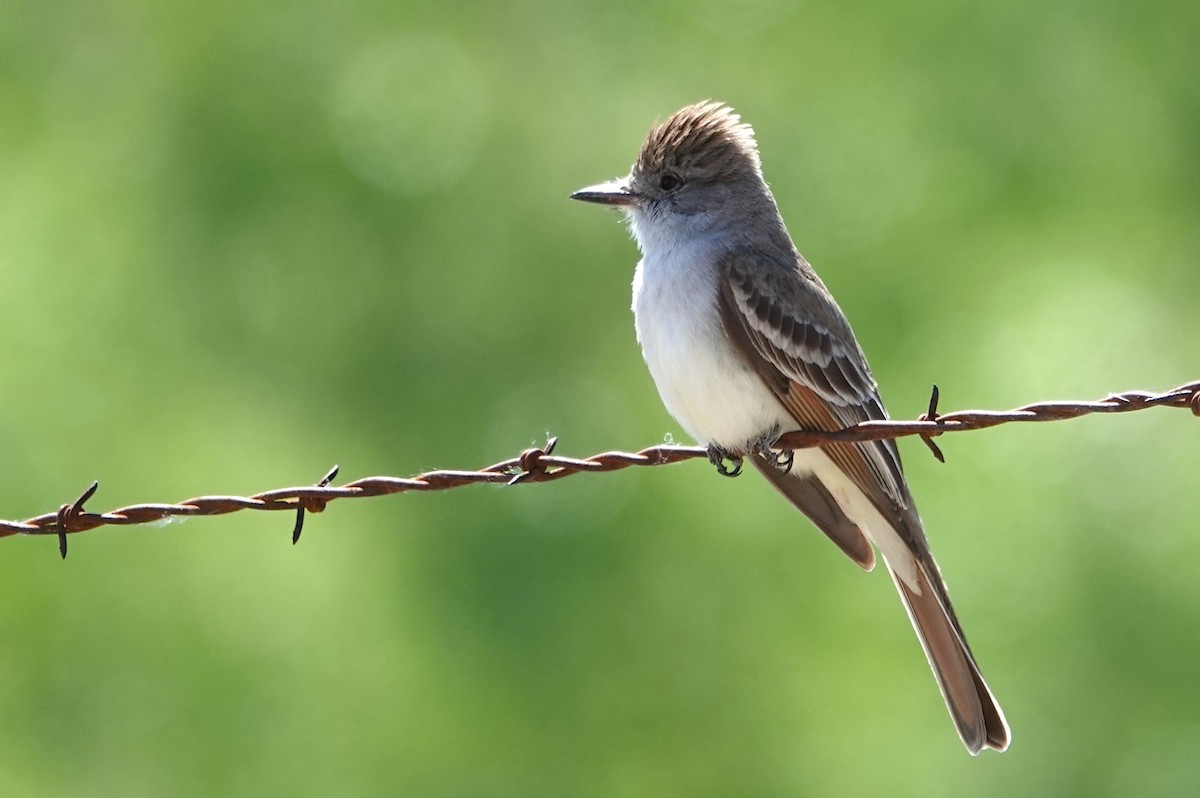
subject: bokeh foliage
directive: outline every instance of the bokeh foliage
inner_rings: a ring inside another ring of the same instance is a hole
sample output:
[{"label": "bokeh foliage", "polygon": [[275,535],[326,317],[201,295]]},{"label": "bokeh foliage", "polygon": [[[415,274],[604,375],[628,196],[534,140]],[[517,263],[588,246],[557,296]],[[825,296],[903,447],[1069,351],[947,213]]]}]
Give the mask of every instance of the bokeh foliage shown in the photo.
[{"label": "bokeh foliage", "polygon": [[[313,482],[335,461],[347,477],[484,465],[557,433],[567,454],[636,447],[676,434],[639,359],[627,306],[634,251],[616,216],[566,201],[570,190],[624,172],[651,121],[704,96],[730,101],[758,128],[767,173],[795,237],[850,314],[895,415],[915,417],[936,380],[946,409],[1169,387],[1200,376],[1196,326],[1200,243],[1200,4],[1174,3],[709,0],[591,3],[97,2],[0,4],[0,479],[4,518],[52,510],[99,477],[93,508]],[[859,572],[759,482],[719,480],[700,463],[508,490],[483,488],[334,505],[292,550],[287,518],[243,515],[76,536],[64,565],[51,539],[0,541],[0,793],[7,795],[411,795],[415,796],[1178,795],[1200,783],[1198,435],[1195,420],[1175,410],[1027,428],[1009,427],[946,440],[947,467],[905,443],[909,475],[971,640],[1015,730],[1013,750],[972,760],[961,749],[887,577]]]}]

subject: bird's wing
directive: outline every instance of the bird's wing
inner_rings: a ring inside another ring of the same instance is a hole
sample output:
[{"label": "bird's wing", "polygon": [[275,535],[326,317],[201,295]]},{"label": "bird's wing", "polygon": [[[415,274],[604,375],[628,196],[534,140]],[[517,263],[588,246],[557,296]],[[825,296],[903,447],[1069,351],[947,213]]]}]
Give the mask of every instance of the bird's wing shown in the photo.
[{"label": "bird's wing", "polygon": [[[846,320],[816,275],[797,253],[792,271],[764,267],[762,255],[750,252],[728,256],[721,264],[720,309],[726,333],[803,429],[834,430],[864,421],[887,419],[873,376]],[[872,533],[898,536],[915,561],[913,568],[889,561],[891,572],[962,739],[973,755],[986,746],[1004,751],[1011,737],[1004,716],[982,677],[963,634],[909,494],[894,440],[831,444],[820,447],[872,503],[892,529]],[[805,476],[786,475],[756,457],[755,464],[839,546],[863,566],[856,544],[868,545],[862,532],[826,492],[814,496]]]},{"label": "bird's wing", "polygon": [[[763,268],[755,252],[730,254],[721,264],[719,303],[725,332],[796,420],[799,429],[836,430],[868,420],[882,420],[887,418],[874,378],[848,324],[823,285],[798,254],[798,269],[791,272]],[[890,440],[856,443],[833,443],[821,447],[893,526],[920,561],[926,559],[928,548],[904,479],[897,446]]]}]

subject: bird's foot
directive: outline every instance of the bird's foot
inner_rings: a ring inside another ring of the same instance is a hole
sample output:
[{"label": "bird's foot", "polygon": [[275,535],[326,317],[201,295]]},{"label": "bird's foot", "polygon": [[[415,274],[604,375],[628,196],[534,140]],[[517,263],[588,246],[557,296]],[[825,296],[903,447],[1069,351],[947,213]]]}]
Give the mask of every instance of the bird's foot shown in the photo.
[{"label": "bird's foot", "polygon": [[789,474],[794,464],[795,450],[775,450],[770,447],[770,441],[763,441],[758,444],[754,450],[755,454],[784,474]]},{"label": "bird's foot", "polygon": [[[718,473],[723,476],[730,477],[735,477],[741,474],[743,463],[743,458],[735,456],[714,444],[710,444],[707,448],[707,456],[710,462],[715,466]],[[727,460],[733,465],[732,469],[728,468],[725,464]]]}]

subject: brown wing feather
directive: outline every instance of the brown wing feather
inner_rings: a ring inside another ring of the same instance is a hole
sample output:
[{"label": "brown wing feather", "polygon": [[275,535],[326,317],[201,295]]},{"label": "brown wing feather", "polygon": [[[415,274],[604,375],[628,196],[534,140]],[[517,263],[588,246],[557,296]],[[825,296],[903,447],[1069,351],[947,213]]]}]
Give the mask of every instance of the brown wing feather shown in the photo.
[{"label": "brown wing feather", "polygon": [[[811,317],[800,318],[782,310],[784,303],[774,299],[773,293],[805,287],[786,283],[771,286],[770,295],[750,276],[753,265],[735,257],[726,261],[720,301],[726,333],[756,367],[783,404],[804,428],[834,430],[866,421],[887,419],[874,379],[845,320],[816,278],[806,298],[815,311]],[[849,444],[834,444],[822,448],[845,471],[886,518],[896,519],[911,503],[894,440]],[[916,518],[904,519],[905,532],[921,534]]]},{"label": "brown wing feather", "polygon": [[[887,419],[875,382],[849,326],[817,277],[797,253],[797,275],[750,274],[754,264],[750,255],[726,259],[719,304],[725,332],[803,429],[835,430],[869,419]],[[889,568],[960,735],[973,755],[988,746],[1003,751],[1009,744],[1009,730],[996,701],[984,681],[963,634],[906,485],[895,443],[891,440],[849,444],[838,443],[820,447],[878,509],[916,558],[915,584],[909,585]],[[783,475],[755,456],[753,463],[800,509],[857,563],[865,564],[860,546],[871,547],[861,529],[848,519],[824,489],[815,496],[799,478]],[[783,308],[806,308],[803,319]]]},{"label": "brown wing feather", "polygon": [[820,481],[812,477],[802,477],[781,471],[776,464],[765,461],[761,455],[756,455],[750,460],[769,482],[820,529],[848,556],[863,569],[869,571],[875,567],[875,555],[872,546],[860,528],[847,518],[836,501]]},{"label": "brown wing feather", "polygon": [[[770,275],[754,274],[754,256],[734,254],[725,260],[719,305],[726,333],[802,428],[834,431],[863,421],[887,419],[877,386],[848,324],[823,285],[798,254],[799,275],[790,275],[787,281],[770,282]],[[894,440],[831,445],[821,447],[852,480],[899,534],[922,565],[933,574],[938,572],[905,480]],[[958,623],[941,579],[931,580],[957,629]],[[782,310],[784,305],[790,308],[803,307],[809,312],[802,318]],[[804,291],[804,301],[795,295]]]}]

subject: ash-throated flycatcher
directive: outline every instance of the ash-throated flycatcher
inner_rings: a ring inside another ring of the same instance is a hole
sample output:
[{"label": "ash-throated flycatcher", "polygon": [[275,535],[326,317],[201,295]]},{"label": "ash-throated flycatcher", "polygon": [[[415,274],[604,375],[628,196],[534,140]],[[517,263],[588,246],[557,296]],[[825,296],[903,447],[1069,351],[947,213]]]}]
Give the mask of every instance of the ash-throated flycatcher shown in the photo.
[{"label": "ash-throated flycatcher", "polygon": [[643,257],[632,280],[635,327],[644,357],[666,407],[687,432],[707,447],[710,459],[722,474],[736,475],[744,457],[854,561],[868,571],[875,565],[872,543],[880,550],[918,635],[960,736],[972,755],[987,747],[1004,751],[1011,740],[1007,723],[979,670],[956,617],[904,477],[895,441],[835,444],[787,453],[770,449],[780,434],[797,429],[833,430],[887,415],[863,353],[840,307],[791,240],[762,172],[753,130],[729,107],[710,101],[683,108],[651,131],[627,177],[577,191],[571,198],[616,206],[625,212]]}]

